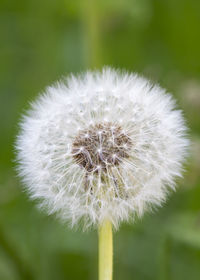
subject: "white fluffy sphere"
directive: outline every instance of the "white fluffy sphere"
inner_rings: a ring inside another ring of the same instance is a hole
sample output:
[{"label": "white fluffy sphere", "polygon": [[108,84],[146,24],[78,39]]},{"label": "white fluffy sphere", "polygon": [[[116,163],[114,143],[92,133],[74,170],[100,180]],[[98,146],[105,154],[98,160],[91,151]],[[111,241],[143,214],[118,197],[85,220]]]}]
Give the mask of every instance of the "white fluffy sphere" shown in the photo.
[{"label": "white fluffy sphere", "polygon": [[181,175],[183,162],[187,151],[188,141],[185,137],[186,129],[181,112],[175,109],[175,103],[171,95],[157,85],[153,85],[147,80],[134,74],[123,73],[109,68],[104,68],[102,72],[88,72],[76,77],[72,75],[65,80],[47,88],[44,94],[38,98],[21,123],[21,130],[16,143],[19,163],[19,171],[32,198],[38,199],[40,205],[47,209],[49,213],[56,213],[62,220],[67,221],[73,226],[82,220],[86,228],[93,225],[97,226],[105,219],[110,220],[116,228],[121,221],[132,219],[143,214],[147,210],[159,205],[164,201],[169,190],[175,188],[175,179]]}]

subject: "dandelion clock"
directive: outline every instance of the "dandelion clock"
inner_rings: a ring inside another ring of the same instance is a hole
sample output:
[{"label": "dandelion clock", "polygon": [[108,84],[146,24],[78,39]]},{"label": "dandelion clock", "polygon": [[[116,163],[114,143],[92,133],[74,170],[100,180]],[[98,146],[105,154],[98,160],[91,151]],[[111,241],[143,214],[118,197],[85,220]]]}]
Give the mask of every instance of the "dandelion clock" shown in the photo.
[{"label": "dandelion clock", "polygon": [[72,227],[79,225],[85,229],[96,227],[99,231],[99,280],[112,280],[112,228],[118,228],[122,221],[134,221],[136,217],[140,217],[147,211],[162,204],[165,200],[170,189],[174,190],[176,178],[181,176],[183,162],[187,153],[188,140],[186,138],[186,129],[181,111],[177,110],[175,102],[170,94],[166,93],[164,89],[135,74],[129,74],[108,68],[104,68],[101,72],[87,72],[77,77],[73,75],[47,88],[45,92],[34,102],[21,123],[21,130],[18,136],[16,146],[19,164],[19,172],[32,199],[37,199],[41,207],[46,209],[49,214],[54,213]]}]

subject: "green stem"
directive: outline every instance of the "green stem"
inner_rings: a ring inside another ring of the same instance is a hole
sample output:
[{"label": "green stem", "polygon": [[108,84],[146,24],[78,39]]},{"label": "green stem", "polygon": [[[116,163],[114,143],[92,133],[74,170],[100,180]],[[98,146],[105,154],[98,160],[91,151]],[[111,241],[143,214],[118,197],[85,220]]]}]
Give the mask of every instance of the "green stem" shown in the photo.
[{"label": "green stem", "polygon": [[91,0],[86,0],[88,1],[83,1],[83,24],[85,38],[86,56],[86,65],[92,68],[98,68],[102,66],[101,61],[101,35],[100,20],[100,16],[99,11],[97,7],[98,2]]},{"label": "green stem", "polygon": [[104,221],[102,225],[99,228],[99,280],[112,280],[113,266],[113,245],[112,230],[112,226],[111,222],[108,221]]}]

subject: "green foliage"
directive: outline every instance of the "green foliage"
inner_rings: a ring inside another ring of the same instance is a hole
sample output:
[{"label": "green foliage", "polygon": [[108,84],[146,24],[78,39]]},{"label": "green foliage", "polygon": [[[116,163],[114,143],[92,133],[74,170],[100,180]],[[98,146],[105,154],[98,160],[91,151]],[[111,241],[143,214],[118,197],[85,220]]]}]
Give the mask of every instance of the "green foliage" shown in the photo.
[{"label": "green foliage", "polygon": [[34,202],[29,200],[16,176],[13,144],[18,130],[17,124],[21,114],[28,107],[28,103],[48,85],[69,72],[79,72],[91,67],[97,67],[107,64],[141,73],[158,82],[176,95],[179,106],[183,108],[189,127],[193,146],[184,180],[179,181],[179,188],[163,208],[148,215],[134,225],[123,225],[115,235],[114,279],[118,280],[122,279],[159,280],[193,280],[200,279],[200,130],[200,38],[199,34],[200,24],[200,1],[192,0],[163,1],[157,0],[123,0],[83,1],[23,0],[13,1],[1,0],[0,5],[0,120],[0,145],[1,149],[0,164],[0,280],[18,280],[97,279],[97,232],[84,233],[71,231],[66,225],[62,225],[53,217],[48,217],[37,209]]}]

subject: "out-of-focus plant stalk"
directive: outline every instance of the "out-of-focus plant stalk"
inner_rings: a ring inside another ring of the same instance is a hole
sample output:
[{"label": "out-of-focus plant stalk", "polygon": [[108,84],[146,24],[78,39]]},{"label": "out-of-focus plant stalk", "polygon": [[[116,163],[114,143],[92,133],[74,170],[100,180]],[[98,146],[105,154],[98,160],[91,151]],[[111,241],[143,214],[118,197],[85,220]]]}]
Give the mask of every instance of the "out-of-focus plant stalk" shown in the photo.
[{"label": "out-of-focus plant stalk", "polygon": [[84,36],[86,52],[86,60],[87,67],[94,68],[98,68],[102,66],[101,47],[101,38],[100,17],[100,12],[97,6],[98,2],[99,1],[88,0],[87,1],[83,1],[82,5],[83,9],[83,20]]}]

